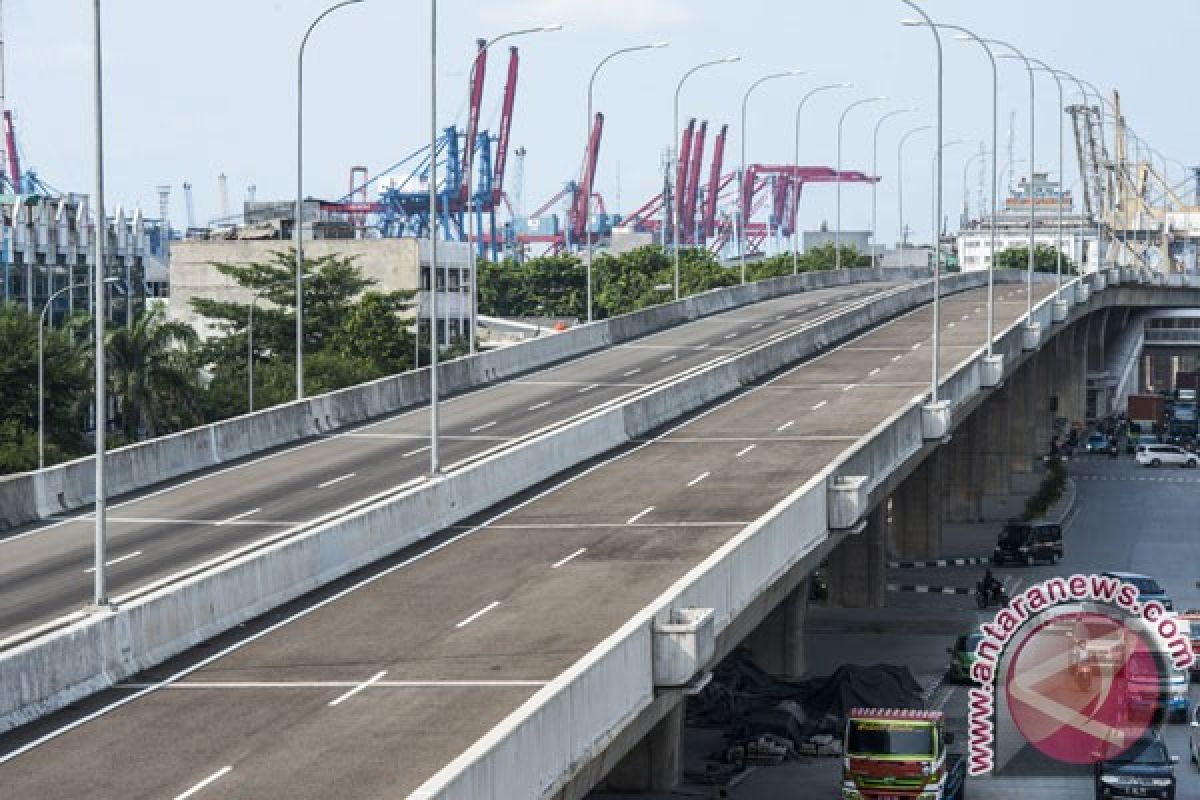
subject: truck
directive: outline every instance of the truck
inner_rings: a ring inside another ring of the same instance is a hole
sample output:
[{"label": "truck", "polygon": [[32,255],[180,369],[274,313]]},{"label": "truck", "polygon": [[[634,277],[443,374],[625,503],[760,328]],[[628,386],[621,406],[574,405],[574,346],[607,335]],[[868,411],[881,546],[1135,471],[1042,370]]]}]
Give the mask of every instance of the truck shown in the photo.
[{"label": "truck", "polygon": [[965,797],[966,763],[961,755],[947,752],[955,737],[947,731],[944,713],[940,711],[888,708],[854,708],[847,715],[843,744],[842,799],[847,800],[961,800]]},{"label": "truck", "polygon": [[1130,395],[1128,402],[1128,417],[1130,422],[1141,426],[1140,430],[1144,433],[1150,433],[1155,431],[1155,426],[1160,425],[1163,421],[1166,409],[1165,398],[1159,395],[1151,394]]}]

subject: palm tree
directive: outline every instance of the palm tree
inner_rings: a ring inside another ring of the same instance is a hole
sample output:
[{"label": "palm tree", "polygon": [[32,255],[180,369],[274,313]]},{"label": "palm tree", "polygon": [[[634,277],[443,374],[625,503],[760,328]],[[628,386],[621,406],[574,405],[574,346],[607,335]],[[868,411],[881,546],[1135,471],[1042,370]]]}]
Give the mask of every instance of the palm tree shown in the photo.
[{"label": "palm tree", "polygon": [[131,327],[110,329],[106,343],[109,385],[118,404],[121,427],[126,440],[131,442],[143,437],[151,437],[182,428],[199,421],[197,374],[190,362],[189,352],[199,338],[187,323],[166,320],[161,310],[153,310],[141,315]]}]

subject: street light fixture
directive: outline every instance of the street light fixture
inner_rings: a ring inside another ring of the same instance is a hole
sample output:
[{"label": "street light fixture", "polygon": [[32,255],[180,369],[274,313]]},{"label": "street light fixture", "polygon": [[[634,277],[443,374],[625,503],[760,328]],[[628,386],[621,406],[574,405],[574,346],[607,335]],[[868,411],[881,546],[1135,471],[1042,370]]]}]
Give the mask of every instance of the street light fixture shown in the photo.
[{"label": "street light fixture", "polygon": [[[584,220],[586,264],[586,294],[587,322],[592,322],[594,318],[593,303],[593,280],[592,276],[593,256],[593,243],[590,218],[592,185],[581,187],[584,194]],[[661,49],[669,46],[669,42],[662,41],[653,43],[617,49],[604,57],[595,67],[589,80],[587,95],[587,113],[585,129],[585,135],[592,125],[594,84],[599,73],[607,63],[621,55],[651,49]]]},{"label": "street light fixture", "polygon": [[[671,175],[677,174],[679,167],[679,153],[675,142],[679,132],[679,105],[680,95],[685,82],[695,73],[706,68],[741,61],[741,55],[730,55],[723,58],[700,63],[686,71],[677,83],[673,103],[673,129],[671,134],[669,150],[672,154],[671,165]],[[673,268],[674,300],[680,300],[680,258],[679,221],[676,203],[671,202],[672,198],[666,197],[671,224],[673,247]]]},{"label": "street light fixture", "polygon": [[743,95],[741,108],[740,143],[741,154],[738,184],[738,213],[734,217],[735,226],[740,227],[740,234],[737,238],[740,267],[740,283],[746,284],[746,257],[745,248],[746,230],[750,217],[745,195],[746,147],[746,127],[748,102],[753,91],[766,82],[781,78],[803,76],[805,72],[798,70],[790,70],[765,75],[751,83]]},{"label": "street light fixture", "polygon": [[[933,130],[936,126],[927,124],[910,129],[899,139],[897,147],[897,185],[899,225],[899,242],[901,250],[901,260],[904,261],[904,255],[907,250],[907,233],[904,222],[903,177],[903,152],[904,146],[910,137],[918,133],[929,130]],[[901,266],[906,266],[902,262]]]},{"label": "street light fixture", "polygon": [[[474,240],[475,204],[473,174],[475,142],[466,142],[466,209],[467,219],[466,232],[471,281],[471,286],[468,298],[468,353],[473,356],[476,350],[475,335],[477,328],[478,280],[476,279],[477,267]],[[506,39],[523,35],[562,30],[563,25],[556,23],[537,27],[517,30],[500,34],[485,42],[472,61],[468,82],[468,98],[473,97],[480,56],[488,51],[495,44]]]},{"label": "street light fixture", "polygon": [[[878,119],[874,127],[872,154],[872,177],[878,179],[879,174],[878,165],[878,143],[880,130],[884,122],[889,119],[901,115],[918,111],[917,106],[893,111],[883,115]],[[871,259],[873,268],[878,268],[877,221],[877,180],[871,183]]]},{"label": "street light fixture", "polygon": [[[1027,331],[1034,332],[1038,330],[1038,325],[1034,321],[1032,315],[1033,275],[1035,264],[1035,221],[1036,206],[1033,195],[1034,172],[1036,168],[1035,149],[1036,128],[1035,123],[1035,81],[1033,65],[1020,50],[1005,42],[993,39],[983,39],[985,43],[1006,48],[1023,61],[1027,71],[1029,83],[1030,130],[1029,155],[1029,176],[1027,190],[1029,194],[1029,230],[1027,280],[1027,304],[1026,327]],[[1004,53],[999,57],[1005,57]]]},{"label": "street light fixture", "polygon": [[[44,335],[43,330],[47,313],[56,298],[65,293],[92,286],[91,280],[66,286],[53,293],[44,304],[39,317],[38,330],[38,464],[39,470],[45,468],[44,449],[45,428],[44,413]],[[118,281],[118,277],[108,277],[103,280],[103,284],[112,284]]]},{"label": "street light fixture", "polygon": [[841,114],[837,127],[836,166],[835,184],[836,190],[836,218],[835,241],[835,269],[841,269],[841,234],[842,230],[841,211],[841,182],[843,129],[845,121],[851,110],[860,106],[889,99],[885,96],[875,96],[858,100],[848,105]]},{"label": "street light fixture", "polygon": [[801,113],[808,100],[817,93],[831,90],[853,88],[853,83],[835,83],[816,87],[807,92],[802,98],[797,106],[795,117],[795,142],[794,167],[796,186],[796,193],[792,211],[793,213],[792,225],[793,275],[797,275],[799,271],[798,266],[799,237],[798,230],[798,213],[801,185],[798,178],[799,170],[800,128]]},{"label": "street light fixture", "polygon": [[303,36],[297,57],[297,190],[295,203],[294,238],[296,257],[295,273],[296,311],[295,327],[296,349],[296,400],[304,399],[303,366],[303,292],[302,283],[304,266],[303,253],[303,65],[304,53],[310,36],[319,23],[335,11],[348,6],[364,2],[364,0],[344,0],[331,6],[314,19]]},{"label": "street light fixture", "polygon": [[95,412],[95,457],[94,566],[93,607],[98,611],[110,608],[106,584],[106,494],[105,477],[107,405],[105,347],[105,317],[106,311],[104,281],[107,228],[104,200],[103,95],[101,0],[94,0],[94,94],[96,211],[95,216],[95,245],[94,284]]}]

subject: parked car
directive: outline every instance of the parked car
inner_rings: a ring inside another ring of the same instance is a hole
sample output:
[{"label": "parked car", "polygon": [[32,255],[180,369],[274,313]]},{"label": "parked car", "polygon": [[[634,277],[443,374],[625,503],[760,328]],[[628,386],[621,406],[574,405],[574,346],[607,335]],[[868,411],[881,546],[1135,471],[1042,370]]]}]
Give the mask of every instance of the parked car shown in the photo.
[{"label": "parked car", "polygon": [[1133,797],[1160,800],[1176,800],[1176,780],[1173,767],[1179,760],[1170,754],[1162,740],[1157,735],[1148,735],[1133,744],[1130,748],[1114,758],[1098,762],[1094,767],[1096,800]]},{"label": "parked car", "polygon": [[1053,564],[1062,558],[1064,551],[1061,525],[1052,523],[1026,522],[1013,521],[1005,525],[998,538],[997,544],[993,551],[992,562],[996,564],[1017,563],[1032,566],[1038,561]]},{"label": "parked car", "polygon": [[1102,433],[1096,433],[1089,436],[1085,443],[1085,452],[1090,453],[1108,453],[1112,446],[1109,438]]},{"label": "parked car", "polygon": [[960,634],[951,648],[946,648],[951,658],[948,674],[949,680],[956,683],[974,683],[970,673],[975,660],[975,650],[982,637],[981,633],[976,631],[968,633]]},{"label": "parked car", "polygon": [[1127,572],[1107,571],[1101,574],[1106,577],[1112,577],[1135,586],[1138,591],[1138,602],[1142,604],[1151,601],[1156,601],[1160,603],[1168,610],[1173,610],[1173,601],[1165,590],[1152,577],[1142,574]]},{"label": "parked car", "polygon": [[1147,446],[1139,445],[1136,454],[1136,460],[1140,465],[1157,468],[1166,465],[1175,465],[1187,468],[1195,468],[1200,462],[1200,458],[1195,453],[1191,453],[1178,446],[1161,444]]}]

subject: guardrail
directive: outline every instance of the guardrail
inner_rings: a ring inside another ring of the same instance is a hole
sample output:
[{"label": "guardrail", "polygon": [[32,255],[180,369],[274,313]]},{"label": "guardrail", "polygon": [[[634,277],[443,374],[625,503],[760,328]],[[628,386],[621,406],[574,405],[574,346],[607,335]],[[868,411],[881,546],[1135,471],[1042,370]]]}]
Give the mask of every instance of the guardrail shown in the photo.
[{"label": "guardrail", "polygon": [[[685,376],[652,393],[641,395],[504,451],[492,455],[344,517],[277,542],[127,602],[113,612],[102,612],[0,653],[0,731],[22,724],[161,662],[217,634],[421,540],[587,460],[623,444],[880,321],[918,306],[932,297],[931,283],[925,282],[873,296]],[[980,286],[983,275],[950,278],[947,290]]]},{"label": "guardrail", "polygon": [[[480,797],[552,797],[571,779],[572,773],[600,755],[619,729],[649,707],[656,696],[652,670],[655,626],[671,622],[673,612],[682,609],[713,609],[717,635],[764,591],[828,539],[829,489],[838,477],[864,475],[873,489],[924,447],[923,407],[929,398],[921,395],[863,437],[850,449],[655,599],[625,625],[525,703],[410,796],[422,800],[473,800]],[[1119,285],[1125,276],[1112,271],[1070,279],[1060,293],[1076,317],[1133,296],[1128,291],[1104,291]],[[1022,353],[1030,351],[1025,329],[1030,320],[1041,325],[1040,347],[1054,322],[1056,293],[1037,303],[1030,318],[1023,317],[997,334],[992,351],[1004,355],[1006,377],[1020,366]],[[963,360],[939,386],[941,399],[949,400],[951,413],[972,399],[981,388],[984,346]],[[1153,277],[1139,276],[1134,281],[1153,285]],[[1038,276],[1040,283],[1054,277]]]},{"label": "guardrail", "polygon": [[[106,487],[109,498],[139,490],[185,475],[429,403],[429,368],[427,367],[109,451],[106,458]],[[714,290],[515,345],[458,359],[439,365],[439,384],[445,397],[548,367],[554,364],[694,320],[758,302],[800,292],[864,282],[923,279],[929,276],[929,270],[854,269],[807,273]],[[90,456],[37,471],[0,478],[0,531],[89,505],[95,501],[94,458]]]}]

